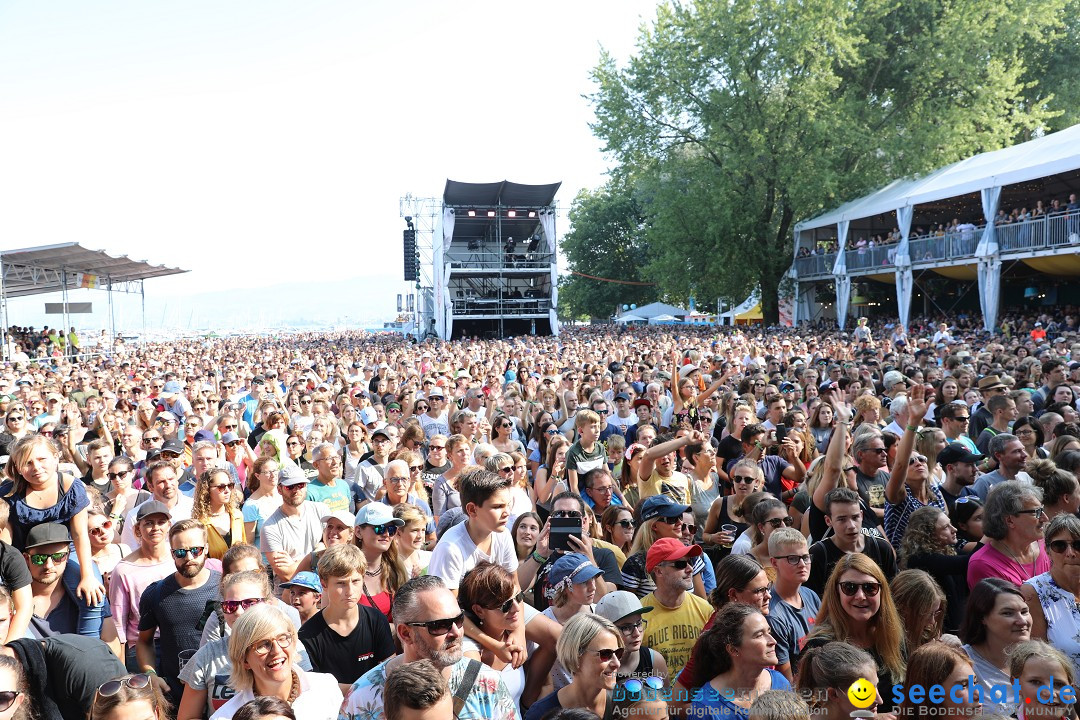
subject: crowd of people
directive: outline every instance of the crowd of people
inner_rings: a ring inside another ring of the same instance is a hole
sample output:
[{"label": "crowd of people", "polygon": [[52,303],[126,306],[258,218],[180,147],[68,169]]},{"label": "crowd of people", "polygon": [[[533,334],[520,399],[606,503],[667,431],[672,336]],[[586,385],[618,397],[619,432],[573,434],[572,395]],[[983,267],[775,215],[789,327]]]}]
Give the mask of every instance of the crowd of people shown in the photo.
[{"label": "crowd of people", "polygon": [[[852,337],[832,330],[572,327],[558,337],[414,342],[396,335],[355,332],[101,345],[93,356],[72,352],[8,360],[0,374],[0,454],[8,457],[0,500],[0,718],[111,720],[404,719],[575,720],[622,717],[792,718],[873,716],[891,720],[933,704],[935,715],[1072,718],[1080,651],[1080,337],[1075,316],[1008,317],[1015,333],[979,334],[970,319],[946,318],[906,328],[861,320]],[[11,328],[8,343],[41,343],[40,330]]]}]

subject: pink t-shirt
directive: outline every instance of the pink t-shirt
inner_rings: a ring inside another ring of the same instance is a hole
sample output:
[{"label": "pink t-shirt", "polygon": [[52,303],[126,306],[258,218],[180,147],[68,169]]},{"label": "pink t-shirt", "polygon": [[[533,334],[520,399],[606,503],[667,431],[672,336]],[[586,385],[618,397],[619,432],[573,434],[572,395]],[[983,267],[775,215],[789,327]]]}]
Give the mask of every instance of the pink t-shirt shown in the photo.
[{"label": "pink t-shirt", "polygon": [[169,559],[163,562],[151,565],[135,564],[123,559],[115,566],[110,577],[109,594],[112,616],[117,628],[118,639],[122,643],[135,643],[138,637],[139,613],[139,599],[147,587],[154,582],[170,575],[176,571],[174,563]]},{"label": "pink t-shirt", "polygon": [[1039,540],[1040,555],[1033,564],[1021,564],[987,544],[978,550],[972,555],[968,565],[967,582],[970,589],[982,579],[993,577],[1001,578],[1020,585],[1026,580],[1050,570],[1050,562],[1045,547],[1044,540]]}]

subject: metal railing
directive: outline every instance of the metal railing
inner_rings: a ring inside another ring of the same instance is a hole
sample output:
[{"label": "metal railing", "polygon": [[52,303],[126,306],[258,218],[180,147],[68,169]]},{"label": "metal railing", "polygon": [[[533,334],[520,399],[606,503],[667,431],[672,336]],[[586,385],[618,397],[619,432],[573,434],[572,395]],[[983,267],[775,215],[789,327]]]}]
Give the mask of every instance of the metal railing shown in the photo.
[{"label": "metal railing", "polygon": [[[1080,213],[1060,213],[1012,223],[995,225],[995,234],[1001,254],[1017,253],[1068,247],[1080,247]],[[942,262],[973,257],[984,228],[980,227],[973,230],[910,238],[909,243],[909,255],[913,264]],[[875,269],[894,270],[898,243],[845,251],[848,272]],[[832,274],[836,253],[797,258],[795,264],[799,277]]]},{"label": "metal railing", "polygon": [[498,252],[483,250],[452,250],[444,255],[444,261],[450,263],[455,268],[484,269],[548,269],[554,260],[554,254],[547,251],[528,253],[525,247],[520,247],[514,253]]},{"label": "metal railing", "polygon": [[452,304],[454,316],[472,315],[499,316],[508,316],[520,314],[546,314],[551,306],[551,298],[458,298],[453,300]]}]

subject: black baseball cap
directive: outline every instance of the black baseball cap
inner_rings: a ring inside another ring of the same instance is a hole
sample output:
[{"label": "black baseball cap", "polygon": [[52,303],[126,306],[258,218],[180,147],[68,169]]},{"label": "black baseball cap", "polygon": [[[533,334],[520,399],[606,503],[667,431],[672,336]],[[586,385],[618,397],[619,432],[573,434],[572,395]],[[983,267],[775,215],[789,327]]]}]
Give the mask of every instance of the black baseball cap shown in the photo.
[{"label": "black baseball cap", "polygon": [[982,460],[984,456],[978,453],[972,453],[967,447],[958,442],[947,445],[938,455],[938,462],[941,467],[956,463],[976,463]]}]

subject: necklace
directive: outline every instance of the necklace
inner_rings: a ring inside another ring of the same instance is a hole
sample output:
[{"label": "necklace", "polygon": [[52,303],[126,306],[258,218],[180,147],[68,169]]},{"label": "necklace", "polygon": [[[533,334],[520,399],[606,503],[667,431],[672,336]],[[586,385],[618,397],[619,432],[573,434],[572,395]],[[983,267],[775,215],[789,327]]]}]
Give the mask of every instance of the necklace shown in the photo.
[{"label": "necklace", "polygon": [[286,702],[291,706],[299,696],[300,692],[300,685],[299,678],[294,669],[291,673],[291,687],[289,695]]},{"label": "necklace", "polygon": [[381,562],[379,566],[376,570],[366,570],[364,574],[368,577],[380,577],[383,571],[383,566]]},{"label": "necklace", "polygon": [[[1010,558],[1014,560],[1021,568],[1022,572],[1025,569],[1023,564],[1019,558],[1014,554],[1009,546],[1004,541],[997,541],[1006,551]],[[1037,557],[1031,561],[1031,573],[1029,577],[1033,577],[1035,574],[1035,568],[1037,560]]]}]

